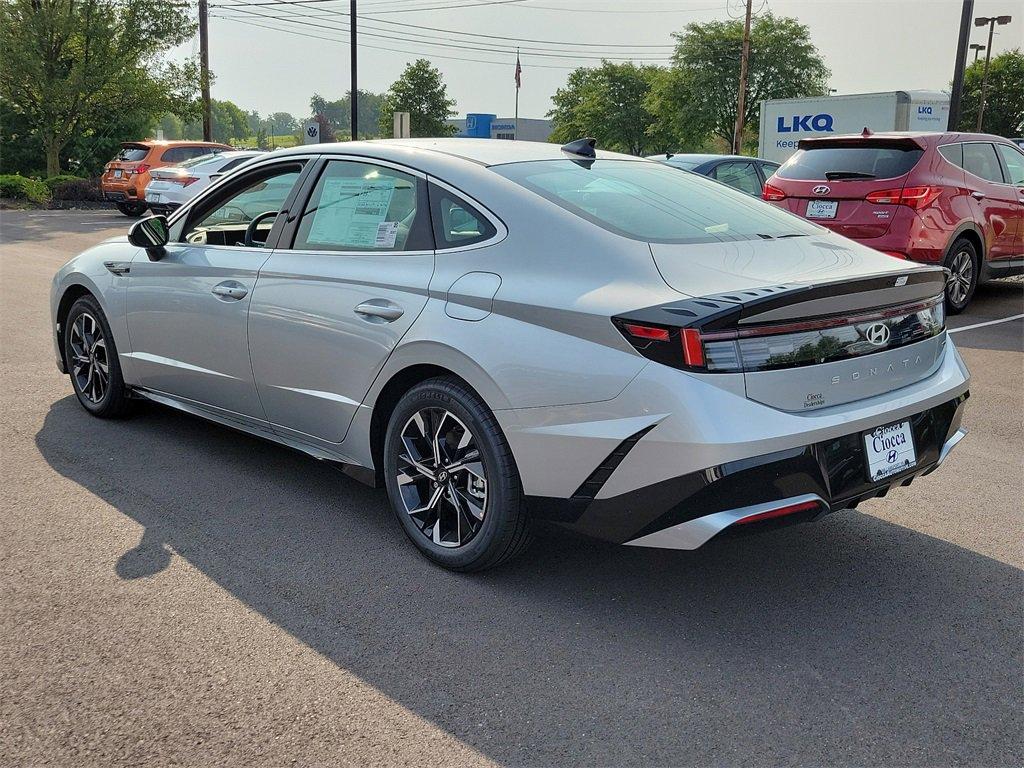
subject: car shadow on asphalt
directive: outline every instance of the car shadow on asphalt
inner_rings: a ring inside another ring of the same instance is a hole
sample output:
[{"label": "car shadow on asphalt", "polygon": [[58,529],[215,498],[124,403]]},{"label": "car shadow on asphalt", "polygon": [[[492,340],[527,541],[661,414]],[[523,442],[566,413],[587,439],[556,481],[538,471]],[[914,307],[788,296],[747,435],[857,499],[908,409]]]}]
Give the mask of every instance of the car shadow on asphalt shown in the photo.
[{"label": "car shadow on asphalt", "polygon": [[693,553],[616,547],[551,531],[515,563],[477,576],[448,573],[421,559],[393,521],[386,497],[305,456],[166,409],[149,406],[127,421],[96,421],[68,396],[52,405],[35,442],[51,467],[145,527],[140,544],[110,564],[123,579],[146,578],[178,555],[252,609],[328,659],[501,764],[705,764],[1020,764],[1022,754],[1020,609],[1021,573],[1017,568],[858,511],[837,513],[816,524],[740,539],[717,540]]}]

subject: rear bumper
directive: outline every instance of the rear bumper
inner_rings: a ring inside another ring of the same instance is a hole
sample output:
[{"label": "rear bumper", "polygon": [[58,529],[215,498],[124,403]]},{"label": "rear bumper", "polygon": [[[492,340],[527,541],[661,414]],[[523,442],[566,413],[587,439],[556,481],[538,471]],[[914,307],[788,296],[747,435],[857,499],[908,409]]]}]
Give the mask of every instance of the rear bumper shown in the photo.
[{"label": "rear bumper", "polygon": [[181,207],[181,203],[156,203],[147,201],[147,205],[152,212],[157,215],[168,215],[175,210]]},{"label": "rear bumper", "polygon": [[[533,514],[589,535],[619,543],[631,543],[650,534],[710,515],[776,503],[809,494],[821,500],[819,511],[786,517],[793,520],[853,506],[932,471],[956,441],[969,384],[969,374],[947,335],[936,369],[920,381],[865,399],[808,412],[790,413],[748,399],[741,376],[694,376],[652,363],[615,399],[601,403],[495,412],[512,448]],[[919,463],[906,473],[871,484],[864,465],[862,434],[877,427],[910,419]]]}]

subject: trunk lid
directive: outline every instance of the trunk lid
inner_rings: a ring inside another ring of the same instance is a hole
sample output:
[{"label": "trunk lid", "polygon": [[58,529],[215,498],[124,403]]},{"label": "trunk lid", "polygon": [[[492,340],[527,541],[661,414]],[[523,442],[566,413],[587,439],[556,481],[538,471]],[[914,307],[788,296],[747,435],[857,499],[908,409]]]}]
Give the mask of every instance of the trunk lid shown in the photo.
[{"label": "trunk lid", "polygon": [[651,244],[654,259],[668,284],[690,298],[615,318],[614,322],[640,352],[651,359],[699,374],[743,373],[746,397],[785,411],[798,412],[820,409],[882,394],[906,386],[930,375],[940,363],[945,335],[942,299],[946,270],[907,263],[830,235],[770,240],[706,244],[698,246]]}]

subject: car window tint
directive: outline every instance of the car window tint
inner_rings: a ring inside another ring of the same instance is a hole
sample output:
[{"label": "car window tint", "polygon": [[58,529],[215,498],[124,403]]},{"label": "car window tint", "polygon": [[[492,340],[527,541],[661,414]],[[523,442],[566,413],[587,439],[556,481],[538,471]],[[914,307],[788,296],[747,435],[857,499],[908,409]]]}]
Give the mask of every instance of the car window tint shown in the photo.
[{"label": "car window tint", "polygon": [[974,175],[990,181],[1002,183],[1003,179],[1002,172],[993,145],[986,142],[968,142],[963,144],[964,164],[965,170]]},{"label": "car window tint", "polygon": [[750,162],[731,162],[718,165],[714,170],[714,178],[727,185],[752,195],[759,195],[761,191],[761,183],[754,164]]},{"label": "car window tint", "polygon": [[1000,144],[996,146],[1003,160],[1009,175],[1009,183],[1016,185],[1024,184],[1024,153],[1009,146]]},{"label": "car window tint", "polygon": [[220,167],[217,172],[224,173],[236,167],[242,163],[250,159],[250,157],[239,157],[230,160]]},{"label": "car window tint", "polygon": [[439,186],[432,184],[430,188],[430,198],[432,206],[435,241],[438,249],[468,245],[484,241],[496,235],[496,229],[485,216],[462,198]]},{"label": "car window tint", "polygon": [[115,161],[130,162],[136,162],[145,159],[149,153],[149,148],[145,147],[123,147],[115,157]]},{"label": "car window tint", "polygon": [[776,173],[781,178],[799,180],[835,180],[839,178],[894,178],[905,175],[914,167],[923,154],[923,149],[905,142],[871,141],[855,145],[814,145],[797,151]]},{"label": "car window tint", "polygon": [[[266,171],[216,197],[189,222],[182,239],[188,242],[196,244],[241,245],[249,222],[264,213],[281,211],[301,172],[301,166],[289,165],[282,168]],[[275,221],[274,217],[269,217],[258,226],[260,234],[258,240],[264,241]]]},{"label": "car window tint", "polygon": [[515,163],[493,166],[493,170],[582,218],[620,235],[649,242],[682,243],[746,240],[787,235],[811,235],[821,232],[817,227],[789,214],[754,200],[750,196],[701,176],[651,162],[603,159],[580,162],[566,159]]},{"label": "car window tint", "polygon": [[949,162],[963,169],[963,145],[959,143],[955,144],[943,145],[938,148],[939,153]]},{"label": "car window tint", "polygon": [[377,251],[429,250],[431,246],[427,213],[420,201],[423,195],[418,178],[392,168],[354,161],[330,161],[321,175],[301,217],[293,247],[304,250]]}]

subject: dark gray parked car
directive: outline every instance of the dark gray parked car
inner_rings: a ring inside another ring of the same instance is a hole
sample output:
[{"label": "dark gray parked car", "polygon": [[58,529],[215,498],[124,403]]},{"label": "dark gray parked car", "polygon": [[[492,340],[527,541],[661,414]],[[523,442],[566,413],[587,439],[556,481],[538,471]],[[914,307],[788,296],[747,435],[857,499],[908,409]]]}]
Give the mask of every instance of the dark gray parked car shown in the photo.
[{"label": "dark gray parked car", "polygon": [[746,156],[703,154],[676,154],[666,153],[648,157],[671,166],[706,176],[753,196],[760,197],[766,180],[780,167],[778,163]]}]

